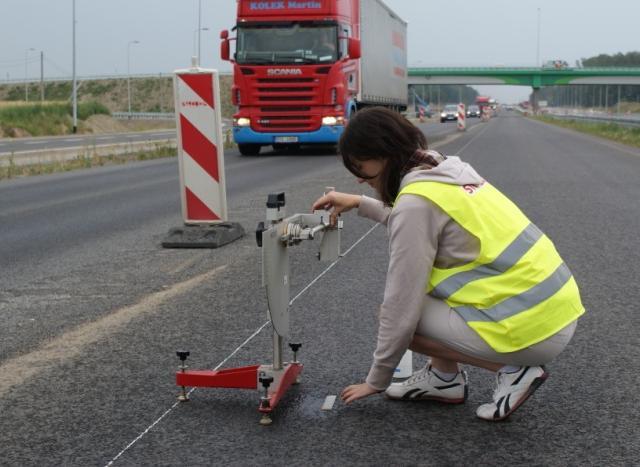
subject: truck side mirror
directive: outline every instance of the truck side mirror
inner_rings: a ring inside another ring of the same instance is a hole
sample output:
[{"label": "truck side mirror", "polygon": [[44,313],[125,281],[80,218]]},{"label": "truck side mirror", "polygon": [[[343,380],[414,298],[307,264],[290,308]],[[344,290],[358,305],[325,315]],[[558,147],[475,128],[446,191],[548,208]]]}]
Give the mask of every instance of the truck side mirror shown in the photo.
[{"label": "truck side mirror", "polygon": [[222,41],[220,47],[220,55],[222,60],[229,61],[230,55],[230,46],[228,36],[229,38],[229,34],[228,30],[222,30],[220,33],[220,38]]},{"label": "truck side mirror", "polygon": [[230,57],[230,43],[228,39],[225,39],[221,42],[220,47],[220,55],[222,60],[229,61]]},{"label": "truck side mirror", "polygon": [[349,58],[354,59],[359,59],[361,56],[361,44],[359,39],[353,38],[349,38],[348,41],[348,52]]}]

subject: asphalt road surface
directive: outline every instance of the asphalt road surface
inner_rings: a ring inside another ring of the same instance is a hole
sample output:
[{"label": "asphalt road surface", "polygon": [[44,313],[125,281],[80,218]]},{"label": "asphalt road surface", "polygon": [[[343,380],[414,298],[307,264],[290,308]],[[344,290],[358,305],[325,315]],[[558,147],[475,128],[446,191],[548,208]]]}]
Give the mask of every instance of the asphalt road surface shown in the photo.
[{"label": "asphalt road surface", "polygon": [[[549,366],[551,376],[538,392],[504,423],[493,424],[475,418],[475,408],[491,398],[493,375],[470,367],[470,397],[463,406],[393,402],[376,395],[348,406],[337,401],[332,410],[320,410],[325,398],[366,377],[375,343],[376,311],[382,297],[387,258],[385,229],[351,213],[344,215],[343,258],[331,268],[315,259],[318,242],[305,242],[291,250],[292,341],[301,341],[302,383],[290,390],[277,409],[271,427],[258,425],[258,392],[227,389],[195,389],[189,403],[176,403],[176,348],[190,350],[190,368],[217,368],[271,362],[271,337],[253,230],[265,214],[266,194],[285,190],[288,214],[305,211],[328,184],[339,190],[370,193],[343,169],[335,154],[316,150],[300,155],[270,153],[252,158],[229,153],[226,159],[230,220],[243,224],[248,236],[217,250],[162,249],[159,243],[170,228],[181,224],[176,159],[0,182],[0,465],[156,465],[639,465],[637,376],[640,371],[639,320],[636,305],[640,290],[640,257],[637,240],[640,229],[640,151],[506,113],[485,124],[478,124],[453,140],[429,132],[453,134],[454,123],[423,129],[445,154],[458,154],[520,205],[530,218],[552,238],[578,281],[587,310],[568,349]],[[415,355],[416,369],[425,360]]]}]

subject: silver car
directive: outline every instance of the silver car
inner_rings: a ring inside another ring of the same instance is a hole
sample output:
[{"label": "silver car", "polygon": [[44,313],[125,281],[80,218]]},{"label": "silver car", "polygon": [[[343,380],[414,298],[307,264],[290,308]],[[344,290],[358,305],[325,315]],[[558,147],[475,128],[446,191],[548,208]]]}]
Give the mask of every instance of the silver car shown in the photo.
[{"label": "silver car", "polygon": [[455,104],[449,104],[445,105],[440,115],[440,119],[441,123],[448,121],[457,121],[458,117],[457,118],[458,106]]}]

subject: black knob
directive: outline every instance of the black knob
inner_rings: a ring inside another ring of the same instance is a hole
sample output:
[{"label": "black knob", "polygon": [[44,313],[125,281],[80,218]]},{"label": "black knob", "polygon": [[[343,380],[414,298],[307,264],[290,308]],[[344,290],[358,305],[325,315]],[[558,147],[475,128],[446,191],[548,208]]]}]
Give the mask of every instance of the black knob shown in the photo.
[{"label": "black knob", "polygon": [[191,353],[188,351],[182,351],[178,350],[176,353],[176,354],[183,363]]},{"label": "black knob", "polygon": [[279,192],[281,193],[276,193],[268,194],[268,198],[266,204],[268,208],[278,208],[285,206],[285,193],[283,192]]},{"label": "black knob", "polygon": [[263,223],[262,221],[258,223],[256,230],[256,240],[258,247],[262,247],[262,233],[266,230],[264,222]]},{"label": "black knob", "polygon": [[300,343],[288,343],[289,346],[293,352],[297,352],[300,348],[303,345]]},{"label": "black knob", "polygon": [[274,381],[273,377],[269,377],[260,377],[259,380],[262,385],[265,389],[269,387],[272,382]]}]

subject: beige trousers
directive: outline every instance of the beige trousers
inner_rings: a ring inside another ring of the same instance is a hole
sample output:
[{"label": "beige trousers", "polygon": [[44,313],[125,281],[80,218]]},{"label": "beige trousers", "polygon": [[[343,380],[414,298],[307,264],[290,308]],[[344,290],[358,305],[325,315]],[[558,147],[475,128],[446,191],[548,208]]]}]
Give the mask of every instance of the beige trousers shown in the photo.
[{"label": "beige trousers", "polygon": [[512,353],[499,353],[494,350],[452,309],[442,300],[427,295],[421,319],[417,325],[416,333],[425,337],[435,340],[452,349],[467,355],[482,359],[487,361],[511,365],[538,366],[550,362],[562,352],[573,336],[577,324],[577,320],[571,323],[552,336],[530,347]]}]

